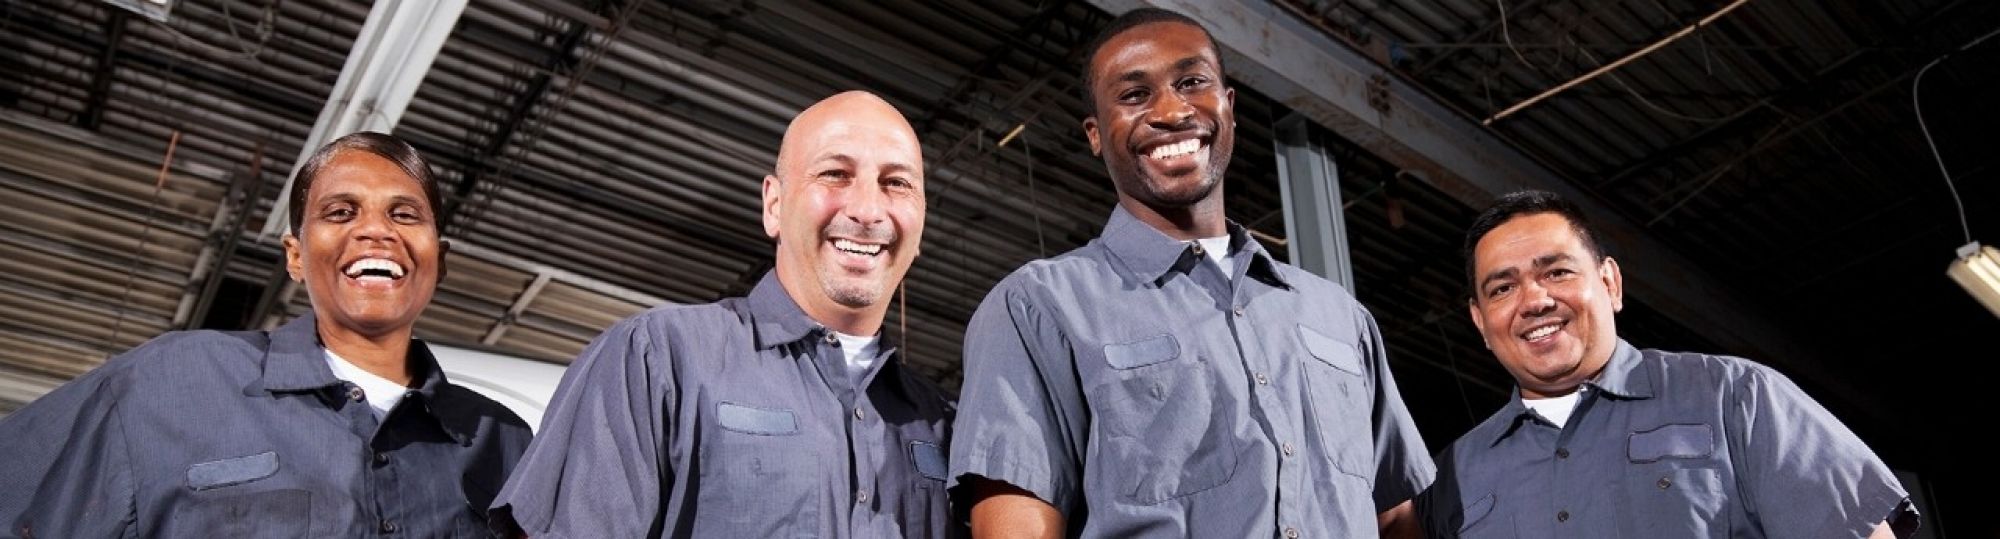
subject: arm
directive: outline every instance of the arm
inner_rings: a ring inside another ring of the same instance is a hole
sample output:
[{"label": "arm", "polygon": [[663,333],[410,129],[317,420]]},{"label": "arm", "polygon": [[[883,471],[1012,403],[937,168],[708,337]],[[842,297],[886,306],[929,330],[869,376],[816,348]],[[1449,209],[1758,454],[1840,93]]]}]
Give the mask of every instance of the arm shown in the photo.
[{"label": "arm", "polygon": [[1070,357],[1054,321],[1038,314],[1021,289],[1018,274],[1004,281],[987,297],[968,324],[965,343],[966,372],[951,448],[952,493],[958,518],[970,517],[974,536],[1009,536],[1063,535],[1069,507],[1079,499],[1083,429],[1085,413],[1073,369],[1066,368]]},{"label": "arm", "polygon": [[1064,529],[1062,515],[1052,506],[1035,497],[1032,493],[1005,483],[977,478],[970,483],[972,504],[971,523],[975,539],[1054,539],[1062,536]]},{"label": "arm", "polygon": [[1420,539],[1424,537],[1415,514],[1413,501],[1406,501],[1378,514],[1378,527],[1381,533],[1381,537],[1391,539]]},{"label": "arm", "polygon": [[1782,374],[1755,365],[1735,381],[1727,428],[1732,451],[1742,456],[1734,461],[1746,510],[1774,537],[1811,537],[1905,535],[1915,530],[1917,514],[1899,509],[1908,495],[1886,466],[1857,436]]},{"label": "arm", "polygon": [[492,525],[502,536],[537,535],[593,537],[644,537],[661,520],[661,493],[668,491],[677,479],[665,455],[673,422],[675,385],[645,328],[644,314],[613,326],[593,342],[567,370],[553,398],[541,428],[493,504]]},{"label": "arm", "polygon": [[118,404],[124,390],[118,375],[127,359],[122,357],[47,394],[0,421],[0,469],[0,535],[20,534],[47,537],[116,537],[128,533],[135,518],[135,489],[124,430],[118,419]]},{"label": "arm", "polygon": [[1371,315],[1356,302],[1354,309],[1363,333],[1366,349],[1362,351],[1374,378],[1373,428],[1376,462],[1374,501],[1379,512],[1378,519],[1385,534],[1392,529],[1413,531],[1418,527],[1412,499],[1433,483],[1437,472],[1429,452],[1408,411],[1390,369],[1380,331]]}]

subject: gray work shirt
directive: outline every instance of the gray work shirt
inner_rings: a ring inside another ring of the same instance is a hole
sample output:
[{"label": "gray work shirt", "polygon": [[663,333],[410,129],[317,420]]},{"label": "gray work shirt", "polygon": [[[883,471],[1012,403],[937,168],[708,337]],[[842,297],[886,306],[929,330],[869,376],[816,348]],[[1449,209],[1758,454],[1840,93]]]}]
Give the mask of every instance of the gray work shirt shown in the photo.
[{"label": "gray work shirt", "polygon": [[657,307],[617,323],[594,341],[569,368],[520,468],[496,501],[497,528],[517,524],[532,537],[941,537],[949,524],[943,483],[950,404],[934,386],[898,363],[894,349],[885,345],[862,378],[865,391],[853,390],[835,334],[811,320],[786,293],[773,273],[767,273],[747,298],[729,298],[713,304]]},{"label": "gray work shirt", "polygon": [[170,332],[120,355],[0,421],[0,524],[3,537],[486,537],[486,507],[529,442],[529,427],[503,406],[462,387],[449,384],[422,341],[412,342],[408,359],[423,381],[378,421],[359,386],[336,379],[318,342],[313,315],[307,314],[271,332]]},{"label": "gray work shirt", "polygon": [[1729,537],[1863,538],[1878,523],[1888,518],[1902,537],[1915,529],[1917,516],[1905,507],[1906,492],[1883,464],[1854,434],[1779,372],[1741,358],[1637,349],[1621,340],[1598,379],[1587,383],[1565,428],[1558,428],[1525,407],[1518,396],[1441,453],[1439,481],[1418,500],[1429,537],[1660,537],[1664,538]]},{"label": "gray work shirt", "polygon": [[964,356],[966,373],[951,469],[955,489],[966,474],[1002,481],[1031,492],[1063,513],[1071,536],[1290,537],[1373,537],[1378,512],[1404,502],[1428,484],[1435,472],[1390,374],[1377,327],[1363,307],[1340,286],[1273,259],[1240,226],[1232,225],[1227,277],[1193,243],[1173,240],[1119,208],[1114,210],[1100,238],[1062,256],[1030,263],[1006,278],[987,296],[968,326]]}]

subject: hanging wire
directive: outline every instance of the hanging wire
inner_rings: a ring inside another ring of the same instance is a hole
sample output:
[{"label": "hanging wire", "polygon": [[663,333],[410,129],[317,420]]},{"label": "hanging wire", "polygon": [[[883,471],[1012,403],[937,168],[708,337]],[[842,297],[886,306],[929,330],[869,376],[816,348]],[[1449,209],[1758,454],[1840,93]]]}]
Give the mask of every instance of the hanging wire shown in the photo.
[{"label": "hanging wire", "polygon": [[120,296],[119,305],[113,329],[106,341],[106,349],[118,349],[117,339],[122,330],[122,323],[126,316],[130,292],[139,267],[144,261],[144,253],[159,205],[160,195],[169,176],[174,154],[181,134],[180,130],[173,130],[160,168],[144,222],[138,245],[133,254],[131,267],[128,271]]},{"label": "hanging wire", "polygon": [[2000,29],[1996,29],[1973,40],[1953,51],[1941,55],[1924,66],[1914,78],[1912,92],[1912,101],[1917,121],[1931,153],[1936,161],[1958,213],[1962,228],[1968,244],[1973,241],[1970,232],[1962,202],[1935,142],[1928,129],[1920,106],[1921,82],[1925,74],[1953,54],[1967,50],[2000,33]]}]

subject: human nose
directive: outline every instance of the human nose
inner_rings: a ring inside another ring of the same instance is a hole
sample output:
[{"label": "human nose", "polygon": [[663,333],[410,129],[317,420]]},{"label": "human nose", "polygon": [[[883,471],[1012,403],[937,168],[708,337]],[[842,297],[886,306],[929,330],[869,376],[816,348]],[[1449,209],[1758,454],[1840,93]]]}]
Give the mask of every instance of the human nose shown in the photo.
[{"label": "human nose", "polygon": [[879,177],[863,181],[855,182],[848,187],[842,213],[859,224],[872,226],[886,219],[886,194],[878,187]]},{"label": "human nose", "polygon": [[1157,105],[1148,119],[1149,123],[1168,129],[1177,129],[1186,127],[1190,125],[1195,112],[1191,102],[1186,97],[1176,92],[1160,92]]},{"label": "human nose", "polygon": [[363,211],[353,221],[353,227],[350,231],[351,237],[356,240],[379,241],[393,241],[396,237],[390,216],[383,212]]},{"label": "human nose", "polygon": [[1555,302],[1545,287],[1538,283],[1530,282],[1522,285],[1522,296],[1523,306],[1522,313],[1524,317],[1539,317],[1547,314],[1555,308]]}]

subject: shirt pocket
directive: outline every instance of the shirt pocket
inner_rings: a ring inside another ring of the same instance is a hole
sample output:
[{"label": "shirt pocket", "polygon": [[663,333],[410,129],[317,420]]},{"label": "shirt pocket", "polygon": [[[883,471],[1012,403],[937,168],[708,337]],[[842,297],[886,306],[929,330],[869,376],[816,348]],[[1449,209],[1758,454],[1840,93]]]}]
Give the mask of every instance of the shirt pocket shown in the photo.
[{"label": "shirt pocket", "polygon": [[692,501],[696,516],[692,535],[706,537],[791,537],[818,533],[823,501],[822,460],[802,422],[803,410],[725,401],[713,404],[713,426],[694,459],[700,476],[696,480],[697,499]]},{"label": "shirt pocket", "polygon": [[1206,357],[1185,353],[1172,335],[1163,334],[1102,346],[1102,359],[1108,368],[1104,381],[1089,391],[1094,419],[1101,428],[1103,446],[1092,464],[1105,466],[1102,476],[1112,484],[1124,501],[1148,505],[1184,497],[1227,483],[1236,471],[1241,443],[1232,428],[1241,415],[1237,404],[1222,397]]},{"label": "shirt pocket", "polygon": [[1727,490],[1724,485],[1724,464],[1715,458],[1716,443],[1713,427],[1702,423],[1678,423],[1637,430],[1628,437],[1628,462],[1622,478],[1621,506],[1623,533],[1629,537],[1726,537],[1731,528],[1730,515],[1725,510]]},{"label": "shirt pocket", "polygon": [[312,498],[307,490],[287,489],[241,492],[236,489],[218,488],[198,494],[196,499],[176,510],[172,518],[172,536],[229,538],[258,538],[309,537]]},{"label": "shirt pocket", "polygon": [[1304,400],[1311,419],[1309,425],[1315,429],[1323,450],[1338,471],[1359,478],[1373,486],[1373,460],[1372,391],[1367,381],[1359,354],[1353,345],[1339,341],[1302,323],[1297,328],[1300,345],[1305,351],[1301,367],[1306,383]]}]

